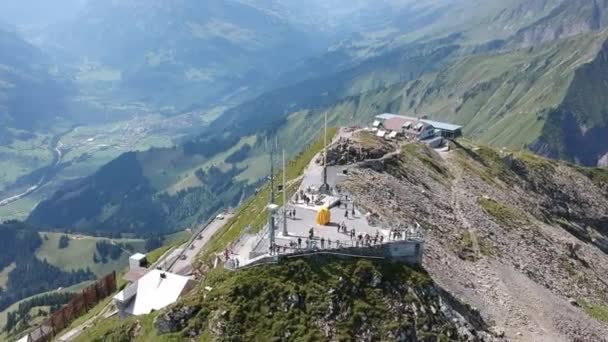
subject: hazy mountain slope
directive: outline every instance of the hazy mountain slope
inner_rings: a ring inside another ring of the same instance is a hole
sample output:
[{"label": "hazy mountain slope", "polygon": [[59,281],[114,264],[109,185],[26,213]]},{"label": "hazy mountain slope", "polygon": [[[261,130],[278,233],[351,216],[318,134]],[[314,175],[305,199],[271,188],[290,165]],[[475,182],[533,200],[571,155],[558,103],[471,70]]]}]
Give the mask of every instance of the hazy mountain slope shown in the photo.
[{"label": "hazy mountain slope", "polygon": [[[326,44],[325,39],[315,31],[306,32],[285,18],[269,14],[259,8],[234,1],[221,1],[217,0],[201,2],[192,0],[162,1],[129,0],[125,1],[90,1],[81,16],[46,39],[47,44],[55,47],[59,59],[72,58],[82,77],[89,75],[102,77],[99,73],[108,69],[113,72],[112,82],[118,89],[114,96],[143,100],[147,103],[181,109],[191,106],[208,107],[221,101],[226,96],[242,93],[255,94],[280,72],[298,60],[317,51]],[[98,73],[87,72],[91,68]]]},{"label": "hazy mountain slope", "polygon": [[348,96],[355,96],[365,91],[382,88],[388,85],[414,79],[428,73],[432,73],[439,70],[453,58],[458,55],[460,47],[452,42],[458,37],[453,37],[426,43],[409,45],[402,49],[396,50],[368,60],[359,64],[355,67],[323,77],[315,78],[301,82],[266,93],[252,100],[248,101],[225,112],[223,116],[211,124],[208,131],[202,135],[200,139],[205,139],[205,134],[221,132],[225,132],[230,135],[245,136],[261,131],[275,132],[285,120],[289,114],[301,110],[325,108]]},{"label": "hazy mountain slope", "polygon": [[69,88],[63,81],[52,76],[49,72],[45,57],[42,52],[22,39],[15,33],[0,30],[0,130],[9,127],[23,129],[37,128],[53,119],[62,115]]},{"label": "hazy mountain slope", "polygon": [[[218,211],[237,204],[244,191],[248,193],[253,190],[233,179],[237,169],[224,171],[214,168],[203,170],[199,168],[208,157],[202,155],[202,151],[191,153],[181,148],[155,149],[145,152],[133,152],[124,154],[101,168],[94,174],[67,184],[49,198],[37,205],[28,218],[28,222],[42,227],[74,229],[83,232],[95,232],[100,234],[123,233],[131,233],[140,236],[145,236],[175,231],[204,222]],[[168,192],[169,187],[180,180],[184,172],[196,173],[197,183],[190,186],[183,186],[174,192]]]},{"label": "hazy mountain slope", "polygon": [[[420,116],[424,115],[465,125],[465,135],[477,140],[499,146],[529,146],[540,152],[594,165],[604,153],[600,134],[591,134],[585,139],[571,138],[552,126],[565,104],[577,109],[576,119],[592,132],[592,127],[602,127],[601,99],[594,102],[587,99],[601,96],[602,73],[591,68],[602,68],[603,53],[598,54],[607,38],[604,30],[550,41],[530,47],[518,48],[518,44],[506,42],[495,46],[466,44],[462,33],[439,39],[406,44],[333,74],[308,80],[267,93],[230,110],[210,125],[207,131],[176,149],[153,150],[145,154],[147,160],[159,159],[160,163],[141,163],[143,189],[147,189],[139,199],[146,203],[141,208],[157,208],[158,193],[168,192],[171,203],[191,208],[174,217],[166,208],[157,212],[166,219],[160,225],[181,226],[202,217],[190,207],[196,197],[206,198],[216,190],[208,189],[195,172],[198,168],[208,169],[215,164],[235,187],[227,196],[218,202],[203,200],[213,208],[235,201],[242,185],[256,183],[267,171],[261,155],[263,148],[261,142],[265,137],[277,135],[291,156],[298,152],[318,134],[323,112],[328,111],[331,124],[369,124],[374,116],[385,111]],[[100,222],[125,223],[108,220],[102,213],[110,212],[117,219],[127,213],[127,200],[119,200],[125,193],[119,190],[113,201],[89,201],[96,213],[85,220],[79,211],[69,211],[68,215],[60,219],[57,213],[89,182],[95,182],[95,176],[80,182],[76,188],[62,192],[37,208],[32,215],[33,222],[42,223],[49,217],[53,225],[96,225]],[[548,17],[561,3],[548,1],[526,4],[515,0],[492,9],[493,17],[500,16],[501,23],[507,25],[512,18],[511,29],[517,34],[515,27],[539,25],[540,17]],[[179,197],[176,192],[192,187],[197,195]],[[581,158],[575,150],[593,151],[593,158]],[[592,74],[595,78],[592,87],[582,86]],[[231,162],[225,161],[242,148],[246,148]],[[205,157],[190,162],[186,161],[199,153]],[[245,147],[245,138],[254,140]],[[525,21],[515,15],[525,13]],[[189,167],[174,168],[183,163]],[[165,169],[168,176],[158,174]],[[76,195],[72,201],[81,202]],[[584,64],[596,60],[591,66]],[[571,145],[569,151],[563,144]]]},{"label": "hazy mountain slope", "polygon": [[[512,32],[512,37],[504,36],[505,40],[472,45],[471,33],[465,30],[447,37],[423,43],[404,43],[392,36],[381,36],[382,47],[374,51],[381,56],[365,55],[363,61],[355,62],[352,53],[357,53],[346,45],[337,50],[337,59],[355,65],[329,77],[315,78],[263,95],[232,110],[211,126],[214,131],[225,129],[238,135],[242,126],[248,136],[257,129],[278,130],[289,116],[304,111],[320,112],[327,109],[336,114],[339,121],[345,123],[357,118],[359,123],[368,123],[373,115],[385,111],[393,111],[416,116],[427,115],[465,125],[465,133],[472,138],[499,146],[507,145],[520,146],[539,145],[538,138],[546,134],[545,124],[552,124],[548,114],[560,106],[571,86],[576,71],[584,64],[594,59],[606,37],[606,32],[598,30],[604,26],[601,16],[607,5],[601,2],[584,1],[577,8],[572,2],[546,1],[512,2],[486,4],[473,17],[473,21],[491,18],[507,28],[501,33]],[[572,152],[560,154],[565,158],[576,159],[594,166],[604,153],[600,143],[593,157],[581,159]],[[309,64],[312,71],[316,65],[321,70],[345,67],[329,58],[325,63]],[[531,35],[523,41],[519,38],[529,31],[542,31],[542,28],[551,29],[552,35]],[[600,87],[588,88],[588,96],[601,96]],[[583,118],[587,115],[598,116],[583,109],[578,116]],[[553,139],[552,144],[561,144],[565,139]],[[362,41],[360,48],[370,47],[369,42]],[[592,120],[593,125],[601,126],[602,121]],[[416,80],[402,85],[398,82]],[[306,125],[305,121],[299,120],[297,124]],[[390,50],[396,44],[403,47]],[[489,29],[487,38],[493,36]],[[291,132],[299,129],[286,128]],[[536,46],[527,48],[533,42]]]},{"label": "hazy mountain slope", "polygon": [[[390,54],[370,61],[348,71],[317,82],[309,81],[265,95],[232,110],[211,126],[217,131],[224,129],[231,133],[250,134],[260,129],[275,131],[309,131],[311,120],[318,122],[323,111],[329,111],[331,122],[369,124],[375,114],[386,112],[396,112],[417,116],[424,115],[465,125],[465,135],[477,140],[499,146],[526,146],[535,144],[550,124],[557,122],[550,113],[568,99],[569,89],[585,90],[586,95],[601,97],[600,86],[583,88],[574,85],[575,74],[584,73],[586,63],[596,58],[607,36],[605,32],[597,32],[542,44],[535,47],[502,52],[490,52],[467,55],[464,48],[453,44],[440,45],[424,44],[412,47],[405,52],[401,50],[393,52],[397,62],[387,63]],[[597,109],[595,114],[584,111],[594,102],[582,101],[587,107],[580,107],[579,116],[591,115],[596,118],[589,125],[601,125],[601,114]],[[369,91],[358,94],[356,90],[363,91],[366,87],[357,86],[359,80],[366,78],[361,75],[375,75],[377,83],[367,83]],[[577,158],[573,153],[562,153],[563,158]],[[398,83],[386,87],[382,81]],[[558,138],[552,142],[561,144],[565,140]],[[584,162],[591,165],[597,164],[597,160]],[[398,81],[412,79],[409,83]],[[596,59],[602,60],[601,53]]]},{"label": "hazy mountain slope", "polygon": [[513,39],[513,41],[523,46],[531,46],[540,42],[544,42],[576,35],[582,33],[599,30],[606,27],[608,23],[606,20],[608,13],[608,2],[604,0],[581,0],[579,1],[563,1],[557,6],[556,6],[545,16],[536,21],[529,26],[519,30]]}]

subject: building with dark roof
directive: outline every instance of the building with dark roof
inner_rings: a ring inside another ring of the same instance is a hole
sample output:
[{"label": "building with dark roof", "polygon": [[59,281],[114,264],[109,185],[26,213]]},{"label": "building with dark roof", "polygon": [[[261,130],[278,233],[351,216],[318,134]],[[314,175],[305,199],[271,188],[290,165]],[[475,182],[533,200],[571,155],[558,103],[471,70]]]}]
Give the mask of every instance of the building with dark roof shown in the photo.
[{"label": "building with dark roof", "polygon": [[424,140],[433,137],[435,134],[435,128],[431,125],[419,119],[389,114],[382,114],[384,115],[377,116],[373,126],[379,130],[379,131],[390,132],[389,135],[391,138],[400,137],[416,140]]},{"label": "building with dark roof", "polygon": [[[438,135],[447,138],[456,138],[462,136],[462,126],[433,120],[415,118],[389,113],[383,113],[375,117],[374,125],[375,129],[381,127],[388,131],[397,131],[397,125],[402,124],[404,128],[403,135],[407,137],[422,140]],[[429,134],[430,129],[436,130],[433,134]]]}]

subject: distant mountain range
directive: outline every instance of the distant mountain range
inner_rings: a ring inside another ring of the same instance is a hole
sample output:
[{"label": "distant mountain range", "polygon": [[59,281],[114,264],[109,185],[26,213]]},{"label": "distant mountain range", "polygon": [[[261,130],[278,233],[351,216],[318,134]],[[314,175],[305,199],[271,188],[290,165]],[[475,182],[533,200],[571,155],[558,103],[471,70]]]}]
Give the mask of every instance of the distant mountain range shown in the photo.
[{"label": "distant mountain range", "polygon": [[[604,29],[608,3],[589,0],[575,2],[554,0],[470,1],[426,1],[424,5],[402,0],[387,17],[383,30],[373,29],[344,40],[316,57],[295,65],[293,71],[282,75],[282,86],[230,108],[198,136],[173,149],[159,149],[146,152],[145,160],[157,160],[140,164],[142,174],[153,184],[150,191],[136,193],[141,203],[148,203],[162,194],[175,203],[181,202],[177,192],[186,189],[202,189],[210,195],[200,204],[213,209],[234,202],[243,188],[247,194],[266,172],[262,141],[277,135],[292,156],[318,135],[323,113],[328,111],[331,124],[368,124],[374,115],[385,111],[418,116],[424,115],[464,125],[467,138],[494,145],[527,148],[544,155],[592,166],[606,164],[608,157],[608,127],[603,92],[606,84],[605,43],[608,38]],[[97,184],[99,173],[81,181],[38,206],[30,216],[34,223],[61,226],[86,225],[90,222],[107,222],[107,208],[117,208],[134,201],[131,189],[117,190],[111,201],[89,202],[95,208],[93,216],[85,218],[76,211],[57,221],[58,209],[70,207],[70,203],[81,203],[91,184]],[[291,18],[282,1],[261,10],[257,1],[239,1],[229,5],[250,8],[242,11],[277,18]],[[231,178],[231,196],[214,197],[223,192],[196,177],[196,171],[218,173],[213,167],[218,167],[222,176]],[[112,210],[113,220],[128,222],[129,210]],[[252,147],[243,150],[237,163],[228,163],[226,159],[246,145]],[[315,22],[296,15],[291,20],[305,26]],[[248,46],[254,56],[262,56],[269,51]],[[153,1],[148,9],[162,12],[163,3]],[[120,6],[137,6],[139,1],[131,1]],[[201,44],[200,49],[225,45]],[[143,25],[151,18],[132,20]],[[247,44],[235,44],[240,49],[247,49]],[[126,164],[116,170],[130,167]],[[233,19],[219,16],[225,21]],[[179,222],[172,219],[167,224]]]},{"label": "distant mountain range", "polygon": [[51,74],[45,56],[42,51],[23,40],[15,33],[0,30],[0,133],[0,142],[6,143],[12,135],[6,128],[29,129],[39,128],[43,124],[48,124],[54,117],[63,115],[65,97],[71,91],[69,83]]}]

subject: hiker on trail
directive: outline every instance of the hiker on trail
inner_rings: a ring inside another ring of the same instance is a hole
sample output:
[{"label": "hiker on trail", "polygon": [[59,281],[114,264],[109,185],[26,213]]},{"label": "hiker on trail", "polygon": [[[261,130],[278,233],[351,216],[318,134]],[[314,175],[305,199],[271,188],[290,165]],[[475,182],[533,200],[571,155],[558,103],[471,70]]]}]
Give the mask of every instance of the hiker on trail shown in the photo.
[{"label": "hiker on trail", "polygon": [[322,236],[321,241],[321,248],[323,249],[325,246],[325,240]]},{"label": "hiker on trail", "polygon": [[314,236],[314,229],[312,226],[309,230],[309,238],[312,240]]},{"label": "hiker on trail", "polygon": [[332,242],[330,238],[328,238],[328,248],[332,249],[331,248],[331,246]]},{"label": "hiker on trail", "polygon": [[300,237],[299,236],[297,240],[298,246],[298,248],[301,248],[301,245],[302,241]]},{"label": "hiker on trail", "polygon": [[237,269],[239,266],[239,259],[237,258],[233,259],[235,260],[235,265]]},{"label": "hiker on trail", "polygon": [[375,236],[373,240],[373,244],[376,245],[378,241],[378,236]]},{"label": "hiker on trail", "polygon": [[310,247],[310,242],[307,238],[306,240],[306,249],[309,249]]},{"label": "hiker on trail", "polygon": [[296,204],[299,200],[299,196],[297,192],[295,195],[295,199],[294,197],[295,201]]},{"label": "hiker on trail", "polygon": [[294,207],[293,211],[292,209],[293,215],[294,220],[296,217],[296,209]]},{"label": "hiker on trail", "polygon": [[382,234],[380,237],[380,244],[384,243],[383,242],[384,237]]},{"label": "hiker on trail", "polygon": [[352,207],[352,211],[351,213],[353,218],[355,215],[355,206],[353,201]]},{"label": "hiker on trail", "polygon": [[348,210],[349,209],[345,210],[345,216],[344,214],[345,218],[349,219],[348,218]]},{"label": "hiker on trail", "polygon": [[337,232],[340,233],[342,228],[342,224],[341,224],[337,226]]}]

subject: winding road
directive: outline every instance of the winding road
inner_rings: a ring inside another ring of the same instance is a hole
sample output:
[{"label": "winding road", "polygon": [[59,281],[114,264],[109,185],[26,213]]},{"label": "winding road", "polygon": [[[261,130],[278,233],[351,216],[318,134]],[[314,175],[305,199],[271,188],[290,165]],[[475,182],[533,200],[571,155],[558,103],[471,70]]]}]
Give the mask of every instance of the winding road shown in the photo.
[{"label": "winding road", "polygon": [[30,174],[37,172],[43,172],[39,179],[35,184],[30,186],[24,191],[0,200],[0,207],[5,206],[21,199],[35,192],[45,184],[52,179],[52,171],[61,161],[63,154],[60,148],[62,145],[60,140],[64,136],[72,132],[77,127],[74,127],[69,130],[53,137],[50,145],[48,149],[53,155],[52,162],[48,165],[32,172]]}]

